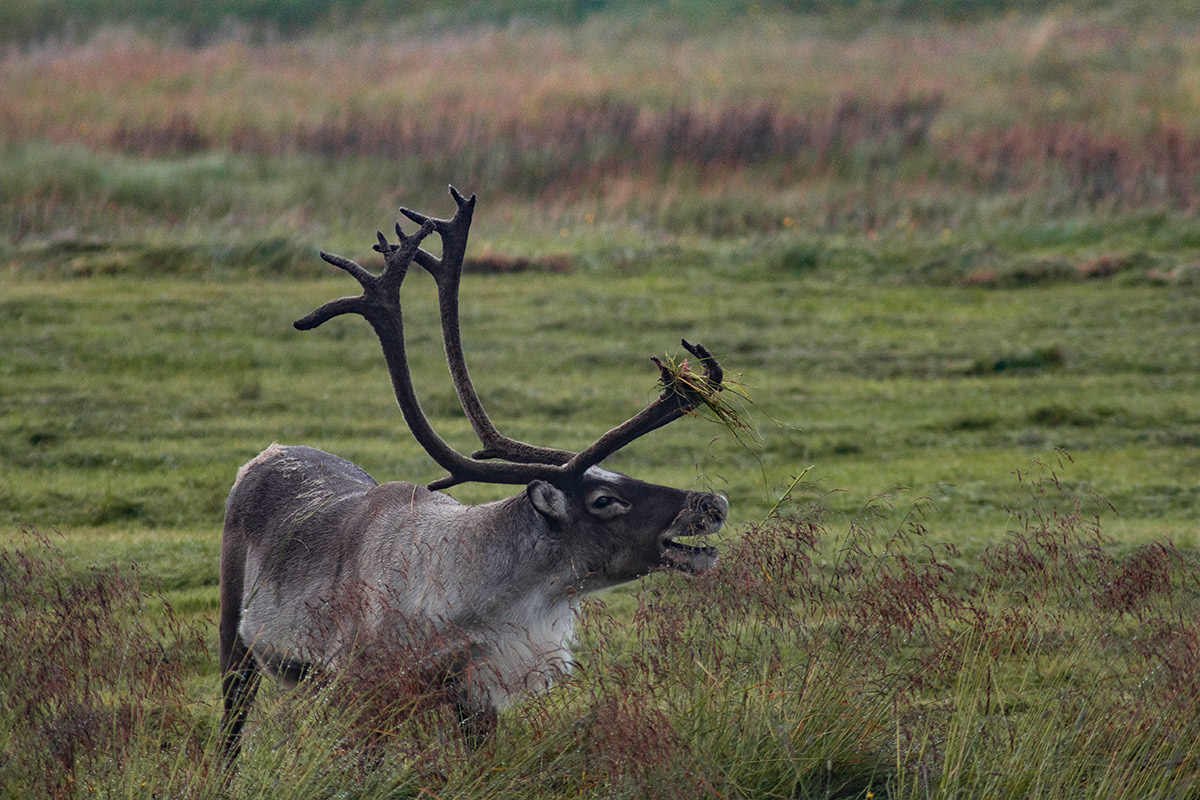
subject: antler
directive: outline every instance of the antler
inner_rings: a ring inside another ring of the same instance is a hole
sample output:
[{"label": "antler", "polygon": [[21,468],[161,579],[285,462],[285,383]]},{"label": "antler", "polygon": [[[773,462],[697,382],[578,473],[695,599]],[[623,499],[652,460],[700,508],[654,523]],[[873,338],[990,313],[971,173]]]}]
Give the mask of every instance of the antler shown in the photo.
[{"label": "antler", "polygon": [[[308,331],[341,314],[356,313],[367,319],[379,337],[396,398],[405,420],[417,441],[449,475],[429,484],[429,489],[443,489],[468,481],[521,485],[537,478],[555,483],[577,479],[589,468],[636,439],[688,413],[703,401],[705,393],[722,390],[723,370],[706,348],[683,341],[683,347],[701,362],[705,374],[686,380],[657,360],[664,389],[658,399],[578,453],[535,446],[503,436],[488,417],[470,379],[462,347],[459,325],[458,291],[475,197],[465,199],[454,187],[449,188],[458,208],[451,220],[436,219],[402,207],[401,212],[422,227],[413,236],[406,236],[397,223],[398,244],[390,244],[381,232],[374,248],[384,256],[385,267],[378,277],[349,259],[323,252],[320,257],[352,275],[364,289],[362,295],[330,301],[295,323],[295,328]],[[428,271],[437,283],[446,356],[460,402],[484,448],[468,458],[450,447],[433,429],[422,411],[413,386],[406,355],[399,289],[413,261]],[[441,259],[420,248],[421,242],[435,230],[443,242]]]},{"label": "antler", "polygon": [[435,219],[402,206],[400,212],[419,225],[432,224],[442,240],[442,258],[438,259],[423,249],[417,249],[415,260],[432,275],[437,286],[446,358],[460,403],[483,447],[471,455],[477,459],[497,458],[520,463],[563,465],[575,455],[571,452],[535,446],[506,437],[499,432],[486,412],[472,383],[463,353],[459,319],[459,290],[467,241],[476,199],[474,194],[467,200],[451,185],[450,192],[458,207],[452,219]]}]

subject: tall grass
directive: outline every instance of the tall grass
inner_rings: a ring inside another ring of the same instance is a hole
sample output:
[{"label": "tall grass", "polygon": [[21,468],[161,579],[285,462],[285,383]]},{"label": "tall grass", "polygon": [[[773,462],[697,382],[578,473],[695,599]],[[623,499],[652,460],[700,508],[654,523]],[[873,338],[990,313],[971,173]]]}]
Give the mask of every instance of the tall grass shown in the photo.
[{"label": "tall grass", "polygon": [[915,96],[902,93],[893,98],[843,97],[828,111],[806,115],[789,111],[772,102],[704,108],[680,106],[658,111],[607,99],[549,111],[533,118],[482,116],[444,110],[432,116],[395,109],[349,113],[277,133],[242,125],[222,138],[204,133],[194,117],[179,111],[162,123],[121,124],[110,134],[113,149],[141,156],[178,156],[219,148],[262,155],[289,154],[401,160],[413,164],[413,180],[419,184],[451,171],[472,185],[502,188],[505,193],[563,199],[578,185],[597,187],[638,174],[669,175],[683,166],[697,170],[702,183],[753,167],[760,168],[772,184],[786,186],[797,180],[861,175],[892,181],[898,165],[918,157],[936,164],[940,180],[965,179],[967,188],[978,193],[1044,193],[1061,203],[1058,212],[1097,209],[1119,210],[1145,208],[1195,209],[1200,191],[1200,138],[1173,124],[1138,135],[1099,134],[1079,124],[987,130],[930,144],[929,135],[945,99],[940,95]]},{"label": "tall grass", "polygon": [[801,484],[793,491],[802,500],[746,529],[729,544],[720,569],[694,579],[657,577],[643,582],[631,615],[612,615],[595,599],[584,612],[577,669],[556,688],[504,715],[498,733],[478,750],[469,750],[438,687],[422,685],[419,651],[386,649],[288,694],[271,696],[254,712],[237,774],[223,776],[210,732],[216,720],[196,721],[183,706],[177,676],[196,651],[174,628],[152,634],[137,622],[137,586],[109,569],[94,572],[76,588],[52,588],[64,566],[46,539],[2,554],[6,588],[0,610],[4,636],[3,768],[7,785],[57,796],[217,796],[226,790],[247,797],[819,797],[1184,798],[1200,789],[1200,599],[1194,563],[1165,541],[1118,552],[1100,531],[1104,503],[1069,492],[1057,473],[1070,466],[1064,462],[1018,477],[1026,496],[1010,531],[976,563],[963,563],[953,547],[930,540],[922,519],[930,501],[898,495],[873,501],[844,532],[826,529],[819,495]]},{"label": "tall grass", "polygon": [[199,724],[184,688],[187,675],[207,656],[200,630],[177,623],[171,610],[143,592],[135,569],[95,565],[82,574],[68,569],[59,549],[50,538],[29,529],[24,544],[0,551],[0,787],[4,797],[123,796],[134,780],[153,788],[136,793],[145,797],[158,790],[158,776],[204,751],[207,725]]}]

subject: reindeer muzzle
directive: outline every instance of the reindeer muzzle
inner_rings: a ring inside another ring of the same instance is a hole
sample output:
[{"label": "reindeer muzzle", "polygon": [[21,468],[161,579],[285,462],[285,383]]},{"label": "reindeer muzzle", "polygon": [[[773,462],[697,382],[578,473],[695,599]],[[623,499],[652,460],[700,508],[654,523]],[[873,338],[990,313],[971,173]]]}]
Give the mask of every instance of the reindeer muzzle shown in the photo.
[{"label": "reindeer muzzle", "polygon": [[722,495],[697,493],[690,496],[686,505],[661,537],[662,557],[662,566],[668,569],[689,573],[701,572],[715,567],[719,559],[719,552],[716,547],[691,545],[677,541],[678,538],[706,537],[720,530],[726,521],[729,505],[728,500]]}]

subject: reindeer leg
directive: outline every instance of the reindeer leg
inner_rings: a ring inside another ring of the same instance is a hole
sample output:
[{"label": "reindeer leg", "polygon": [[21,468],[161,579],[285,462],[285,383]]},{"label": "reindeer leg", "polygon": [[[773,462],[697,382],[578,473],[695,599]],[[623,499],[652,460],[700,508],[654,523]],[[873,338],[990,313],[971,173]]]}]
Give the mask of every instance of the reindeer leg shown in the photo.
[{"label": "reindeer leg", "polygon": [[456,703],[456,708],[467,745],[472,750],[479,750],[495,732],[498,726],[498,710],[489,703],[482,707],[469,702]]},{"label": "reindeer leg", "polygon": [[225,765],[231,768],[241,750],[241,733],[261,681],[261,673],[254,657],[238,639],[229,666],[222,680],[223,710],[220,727],[224,740],[223,744]]},{"label": "reindeer leg", "polygon": [[495,732],[498,726],[498,710],[490,703],[481,709],[471,704],[457,704],[460,722],[468,747],[472,750],[479,750]]},{"label": "reindeer leg", "polygon": [[459,722],[468,746],[471,750],[479,750],[495,732],[498,726],[498,711],[485,689],[480,683],[476,668],[469,652],[463,652],[454,658],[447,672],[443,685],[459,717]]}]

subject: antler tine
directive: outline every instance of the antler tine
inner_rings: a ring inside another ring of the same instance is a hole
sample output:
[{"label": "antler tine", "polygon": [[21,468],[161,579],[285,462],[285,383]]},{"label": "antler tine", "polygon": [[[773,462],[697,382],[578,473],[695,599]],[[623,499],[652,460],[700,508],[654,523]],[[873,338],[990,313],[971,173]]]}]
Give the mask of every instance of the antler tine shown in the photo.
[{"label": "antler tine", "polygon": [[356,297],[345,297],[326,303],[293,324],[299,330],[310,330],[337,316],[354,313],[367,317],[372,308],[372,304],[398,305],[398,291],[420,242],[434,230],[433,224],[426,224],[411,237],[401,236],[401,245],[389,245],[381,232],[375,250],[384,255],[385,266],[380,275],[376,276],[351,259],[321,251],[320,258],[353,276],[363,289],[363,294]]},{"label": "antler tine", "polygon": [[374,278],[372,274],[356,262],[335,254],[320,251],[319,256],[327,262],[347,272],[351,275],[361,284],[368,282]]},{"label": "antler tine", "polygon": [[355,313],[365,316],[365,309],[362,296],[356,297],[345,297],[328,302],[302,318],[292,323],[296,329],[302,331],[314,329],[330,319],[346,314]]},{"label": "antler tine", "polygon": [[[608,432],[565,464],[564,471],[571,475],[580,475],[590,467],[599,463],[613,453],[641,437],[689,413],[703,401],[703,396],[696,389],[666,367],[658,358],[651,358],[659,368],[664,389],[659,398],[633,417]],[[700,361],[704,369],[703,379],[712,391],[723,391],[723,370],[714,356],[702,345],[681,340],[682,346]]]},{"label": "antler tine", "polygon": [[419,225],[429,222],[433,223],[442,241],[442,255],[440,259],[423,250],[416,253],[415,261],[437,278],[444,265],[448,263],[450,272],[460,273],[466,249],[468,236],[476,201],[476,194],[466,198],[454,187],[450,186],[449,191],[457,206],[454,216],[449,219],[434,218],[405,207],[400,207],[400,213]]},{"label": "antler tine", "polygon": [[689,352],[698,358],[705,370],[705,378],[716,391],[723,391],[723,370],[714,356],[701,344],[697,343],[693,345],[685,339],[681,339],[681,345]]}]

